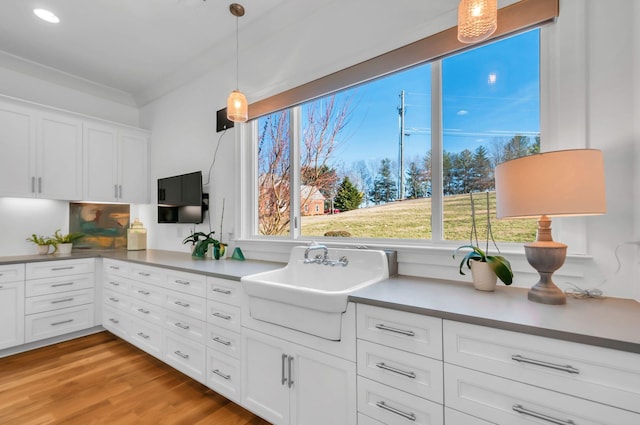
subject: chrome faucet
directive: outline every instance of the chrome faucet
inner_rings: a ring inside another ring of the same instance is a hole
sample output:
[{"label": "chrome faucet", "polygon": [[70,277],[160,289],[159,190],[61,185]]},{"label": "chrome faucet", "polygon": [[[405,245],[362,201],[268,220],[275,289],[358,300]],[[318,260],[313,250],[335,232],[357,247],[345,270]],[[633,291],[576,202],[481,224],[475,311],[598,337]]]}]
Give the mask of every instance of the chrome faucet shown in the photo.
[{"label": "chrome faucet", "polygon": [[[307,247],[304,254],[304,264],[313,263],[317,263],[319,264],[328,262],[328,249],[325,245],[317,244],[313,243]],[[315,250],[323,250],[323,254],[321,257],[318,253],[315,258],[309,258],[309,253]]]}]

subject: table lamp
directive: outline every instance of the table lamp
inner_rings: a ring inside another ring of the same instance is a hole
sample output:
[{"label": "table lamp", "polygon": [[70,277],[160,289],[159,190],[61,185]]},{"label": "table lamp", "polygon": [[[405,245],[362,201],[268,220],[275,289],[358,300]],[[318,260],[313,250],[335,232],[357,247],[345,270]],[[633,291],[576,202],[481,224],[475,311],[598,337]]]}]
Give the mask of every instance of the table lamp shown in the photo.
[{"label": "table lamp", "polygon": [[528,299],[537,303],[560,305],[566,303],[566,295],[553,283],[552,274],[563,265],[566,257],[567,245],[553,241],[551,233],[551,221],[549,217],[605,214],[606,208],[604,170],[602,152],[594,149],[576,149],[542,153],[519,158],[499,164],[495,169],[496,205],[498,218],[524,218],[539,217],[536,242],[525,243],[525,252],[527,260],[532,267],[538,271],[541,279],[528,291]]}]

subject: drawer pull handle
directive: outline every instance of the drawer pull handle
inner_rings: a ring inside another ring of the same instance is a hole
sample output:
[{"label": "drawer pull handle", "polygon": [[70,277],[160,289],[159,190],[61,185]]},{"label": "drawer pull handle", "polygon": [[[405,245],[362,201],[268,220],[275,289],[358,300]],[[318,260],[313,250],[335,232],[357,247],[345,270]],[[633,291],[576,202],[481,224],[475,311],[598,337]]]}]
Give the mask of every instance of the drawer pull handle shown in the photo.
[{"label": "drawer pull handle", "polygon": [[415,414],[411,413],[407,413],[395,408],[388,405],[383,401],[378,401],[380,402],[376,402],[376,406],[383,409],[400,416],[412,421],[416,421],[416,417]]},{"label": "drawer pull handle", "polygon": [[543,361],[529,358],[518,355],[512,355],[512,360],[523,363],[526,363],[544,367],[553,369],[558,370],[572,374],[578,374],[580,373],[579,369],[573,367],[569,365],[561,365]]},{"label": "drawer pull handle", "polygon": [[119,270],[120,268],[120,267],[112,265],[110,265],[109,268],[115,270]]},{"label": "drawer pull handle", "polygon": [[232,292],[229,290],[227,290],[219,288],[213,288],[213,292],[217,292],[226,295],[230,295]]},{"label": "drawer pull handle", "polygon": [[212,314],[212,315],[220,318],[226,320],[230,320],[231,318],[231,316],[226,315],[216,312]]},{"label": "drawer pull handle", "polygon": [[115,324],[118,324],[119,322],[120,321],[113,318],[111,318],[108,320]]},{"label": "drawer pull handle", "polygon": [[175,301],[174,304],[175,304],[182,307],[188,308],[190,305],[190,304],[179,301]]},{"label": "drawer pull handle", "polygon": [[53,268],[50,270],[55,271],[70,270],[74,269],[74,266],[67,266],[63,267],[59,267]]},{"label": "drawer pull handle", "polygon": [[140,290],[136,291],[141,294],[146,296],[150,295],[150,292],[142,290]]},{"label": "drawer pull handle", "polygon": [[537,412],[525,408],[521,405],[515,405],[511,408],[516,412],[525,415],[533,417],[558,425],[575,425],[575,422],[571,420],[563,420],[559,419]]},{"label": "drawer pull handle", "polygon": [[68,319],[63,321],[51,323],[51,326],[56,326],[64,324],[73,322],[75,320],[73,319]]},{"label": "drawer pull handle", "polygon": [[185,354],[181,353],[178,349],[178,351],[173,352],[180,357],[184,359],[189,359],[189,355],[187,354]]},{"label": "drawer pull handle", "polygon": [[151,312],[148,310],[146,310],[142,308],[138,308],[140,309],[136,310],[144,314],[148,314]]},{"label": "drawer pull handle", "polygon": [[374,326],[378,329],[392,332],[408,336],[415,336],[414,332],[410,330],[405,330],[392,327],[382,324],[377,324]]},{"label": "drawer pull handle", "polygon": [[110,297],[109,300],[113,302],[117,302],[115,303],[119,302],[119,299],[112,297]]},{"label": "drawer pull handle", "polygon": [[230,380],[232,376],[224,374],[217,369],[216,369],[211,372],[213,373],[223,378],[223,379]]},{"label": "drawer pull handle", "polygon": [[173,325],[182,329],[186,330],[190,329],[190,327],[189,325],[185,325],[181,323],[177,322],[179,323],[176,323]]},{"label": "drawer pull handle", "polygon": [[74,300],[74,298],[68,298],[64,299],[51,301],[51,304],[55,304],[60,303],[69,302]]},{"label": "drawer pull handle", "polygon": [[111,284],[113,286],[119,286],[121,285],[117,282],[111,281],[108,283]]},{"label": "drawer pull handle", "polygon": [[140,331],[137,335],[145,339],[148,339],[149,337],[149,335],[147,335],[141,332]]},{"label": "drawer pull handle", "polygon": [[375,365],[379,368],[382,369],[398,374],[414,379],[416,378],[416,374],[413,372],[409,372],[399,369],[393,367],[385,364],[384,362],[380,362]]},{"label": "drawer pull handle", "polygon": [[183,285],[190,285],[190,282],[189,281],[181,280],[175,280],[176,283]]},{"label": "drawer pull handle", "polygon": [[150,273],[142,272],[138,272],[138,275],[145,277],[148,277],[152,275]]},{"label": "drawer pull handle", "polygon": [[229,341],[223,340],[218,337],[214,337],[213,340],[214,341],[218,343],[222,344],[226,346],[230,346],[231,344],[231,342]]},{"label": "drawer pull handle", "polygon": [[73,285],[75,283],[73,282],[66,282],[64,283],[52,284],[51,287],[57,287]]}]

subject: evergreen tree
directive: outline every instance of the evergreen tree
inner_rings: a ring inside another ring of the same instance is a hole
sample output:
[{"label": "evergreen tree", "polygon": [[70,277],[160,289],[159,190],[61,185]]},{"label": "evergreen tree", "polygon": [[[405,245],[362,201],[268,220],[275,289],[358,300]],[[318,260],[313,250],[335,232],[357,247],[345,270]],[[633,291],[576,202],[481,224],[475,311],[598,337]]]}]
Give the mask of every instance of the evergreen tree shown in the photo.
[{"label": "evergreen tree", "polygon": [[481,191],[492,190],[494,186],[493,172],[489,158],[487,149],[481,145],[474,151],[474,161],[472,181],[470,191]]},{"label": "evergreen tree", "polygon": [[426,170],[422,169],[415,161],[410,162],[405,185],[406,189],[406,197],[412,199],[423,198],[427,196],[427,186],[428,182]]},{"label": "evergreen tree", "polygon": [[364,194],[361,192],[353,185],[348,177],[344,177],[338,189],[334,202],[334,206],[341,211],[346,211],[358,209],[363,200]]},{"label": "evergreen tree", "polygon": [[391,168],[391,160],[388,158],[384,158],[381,162],[380,168],[374,181],[372,190],[369,193],[369,200],[375,204],[379,204],[393,201],[397,199],[397,185],[394,178],[392,177]]},{"label": "evergreen tree", "polygon": [[450,153],[445,151],[443,154],[443,189],[444,195],[451,195],[456,193],[455,188],[455,173],[454,166],[455,154]]}]

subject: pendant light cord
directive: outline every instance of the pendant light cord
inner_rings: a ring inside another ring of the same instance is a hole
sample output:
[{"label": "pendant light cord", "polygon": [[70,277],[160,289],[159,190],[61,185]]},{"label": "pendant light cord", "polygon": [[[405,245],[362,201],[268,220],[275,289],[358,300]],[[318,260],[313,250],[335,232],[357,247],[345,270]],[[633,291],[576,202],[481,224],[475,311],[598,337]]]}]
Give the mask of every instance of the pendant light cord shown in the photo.
[{"label": "pendant light cord", "polygon": [[240,91],[239,90],[239,18],[240,17],[236,16],[236,90]]}]

